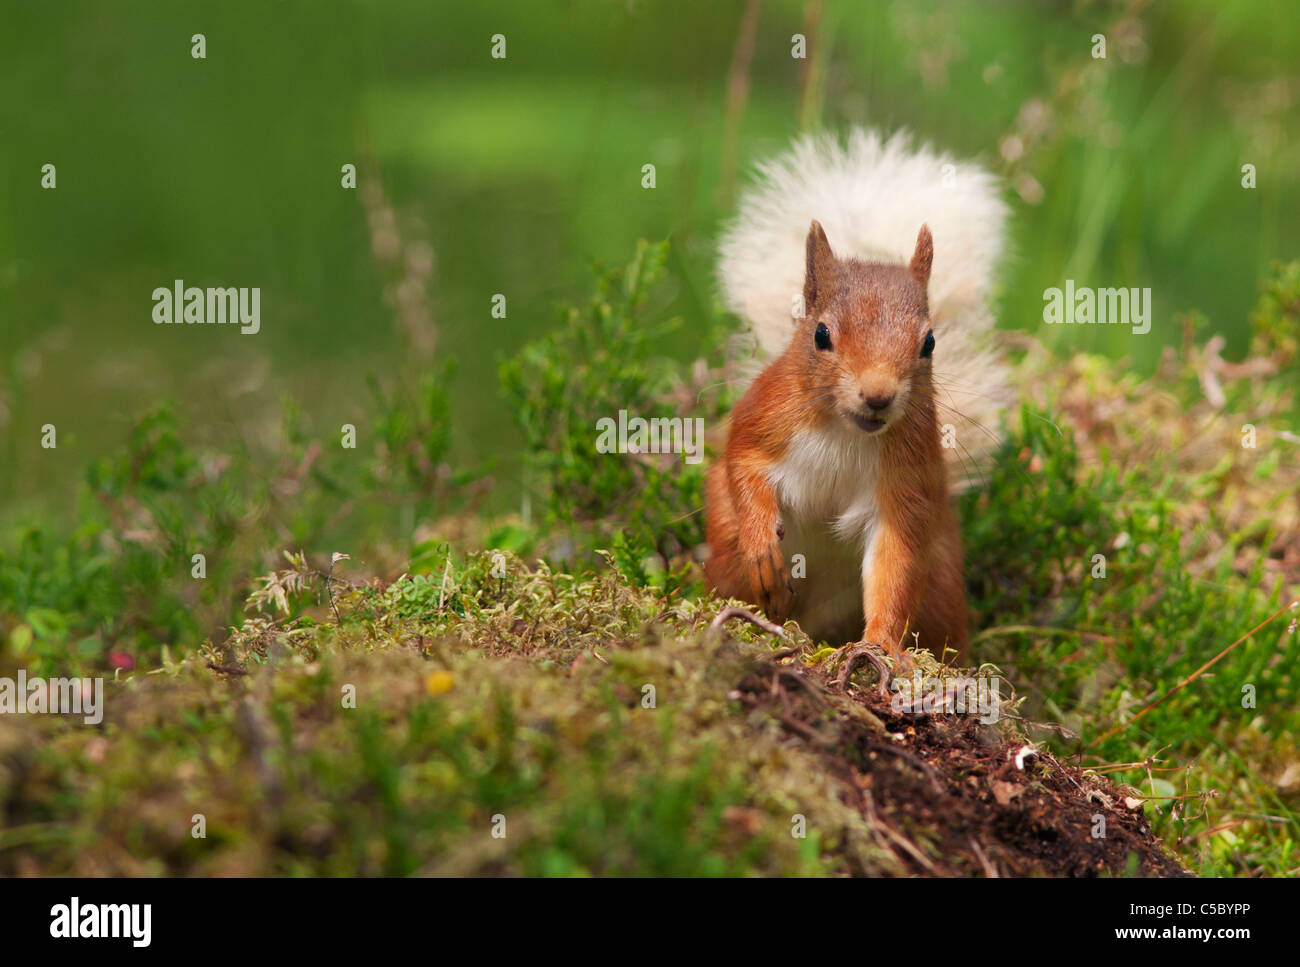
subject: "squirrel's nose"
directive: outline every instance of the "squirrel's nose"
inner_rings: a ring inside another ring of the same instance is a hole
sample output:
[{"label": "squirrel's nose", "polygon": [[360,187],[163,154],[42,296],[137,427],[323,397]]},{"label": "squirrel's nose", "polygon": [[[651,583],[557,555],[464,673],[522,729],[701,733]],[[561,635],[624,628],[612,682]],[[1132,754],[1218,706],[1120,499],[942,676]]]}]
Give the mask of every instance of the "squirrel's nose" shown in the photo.
[{"label": "squirrel's nose", "polygon": [[881,394],[869,396],[864,392],[860,392],[859,394],[865,404],[873,411],[881,411],[885,409],[892,403],[895,394]]}]

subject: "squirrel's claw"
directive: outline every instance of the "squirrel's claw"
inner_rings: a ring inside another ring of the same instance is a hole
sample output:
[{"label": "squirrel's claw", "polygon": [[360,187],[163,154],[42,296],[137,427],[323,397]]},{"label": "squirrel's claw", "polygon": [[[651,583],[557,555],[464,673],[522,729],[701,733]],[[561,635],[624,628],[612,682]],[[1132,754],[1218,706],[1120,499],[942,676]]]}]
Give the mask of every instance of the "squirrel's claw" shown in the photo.
[{"label": "squirrel's claw", "polygon": [[794,592],[790,577],[778,548],[774,544],[758,556],[754,563],[753,572],[756,576],[756,596],[759,604],[771,620],[777,623],[783,623],[789,613],[793,600]]}]

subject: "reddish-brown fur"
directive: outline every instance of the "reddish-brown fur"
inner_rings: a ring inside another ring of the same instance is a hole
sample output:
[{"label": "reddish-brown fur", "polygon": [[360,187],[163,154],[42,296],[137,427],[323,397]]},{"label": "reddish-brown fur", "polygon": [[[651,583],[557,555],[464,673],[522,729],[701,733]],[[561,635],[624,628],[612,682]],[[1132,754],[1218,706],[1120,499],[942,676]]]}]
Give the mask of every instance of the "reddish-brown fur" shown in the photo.
[{"label": "reddish-brown fur", "polygon": [[[959,530],[949,497],[944,456],[934,402],[930,360],[919,355],[930,324],[925,294],[934,249],[928,228],[922,227],[913,259],[907,267],[834,258],[821,226],[814,221],[808,236],[804,319],[796,326],[790,346],[762,372],[736,406],[724,455],[710,468],[706,495],[707,537],[711,555],[704,568],[711,586],[720,593],[758,604],[777,622],[801,615],[801,602],[782,553],[782,507],[771,476],[799,433],[846,420],[861,430],[861,445],[880,447],[874,487],[876,513],[870,571],[862,579],[862,611],[843,614],[845,624],[862,629],[862,639],[893,649],[910,645],[915,631],[921,645],[937,653],[946,646],[966,660],[967,616]],[[814,335],[820,323],[829,327],[832,350],[816,349]],[[864,428],[879,413],[888,424],[871,435]]]}]

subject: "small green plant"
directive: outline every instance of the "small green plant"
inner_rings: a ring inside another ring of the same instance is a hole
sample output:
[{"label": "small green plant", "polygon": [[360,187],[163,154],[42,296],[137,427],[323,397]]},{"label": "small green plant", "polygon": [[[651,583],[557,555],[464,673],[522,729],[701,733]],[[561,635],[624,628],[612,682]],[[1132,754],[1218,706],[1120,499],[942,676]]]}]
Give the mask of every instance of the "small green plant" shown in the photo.
[{"label": "small green plant", "polygon": [[404,509],[409,522],[435,518],[452,510],[475,470],[450,471],[445,462],[451,415],[444,389],[450,368],[442,367],[409,384],[400,380],[390,396],[372,379],[376,407],[373,424],[360,426],[356,450],[310,432],[295,404],[286,403],[279,453],[198,451],[182,438],[173,405],[163,403],[138,417],[121,448],[90,466],[78,498],[78,523],[70,532],[48,521],[21,524],[8,537],[0,559],[0,660],[24,664],[35,674],[50,675],[157,663],[164,647],[185,653],[237,621],[248,580],[268,564],[267,534],[276,533],[303,547],[388,540]]},{"label": "small green plant", "polygon": [[[568,554],[554,534],[546,546],[563,557],[591,560],[595,547],[607,547],[618,533],[621,559],[630,564],[630,554],[658,554],[665,563],[703,542],[704,462],[677,454],[601,452],[597,445],[601,420],[619,422],[621,417],[682,422],[701,418],[707,428],[722,418],[727,401],[724,393],[713,392],[700,401],[683,392],[682,363],[651,353],[654,339],[681,326],[678,317],[652,323],[646,305],[668,259],[668,241],[652,245],[643,241],[626,268],[598,269],[596,290],[583,307],[563,306],[557,331],[524,347],[518,355],[501,365],[501,382],[524,440],[525,475],[542,498],[547,529],[562,529],[569,542]],[[703,439],[694,440],[703,457]],[[630,570],[640,575],[640,564]]]}]

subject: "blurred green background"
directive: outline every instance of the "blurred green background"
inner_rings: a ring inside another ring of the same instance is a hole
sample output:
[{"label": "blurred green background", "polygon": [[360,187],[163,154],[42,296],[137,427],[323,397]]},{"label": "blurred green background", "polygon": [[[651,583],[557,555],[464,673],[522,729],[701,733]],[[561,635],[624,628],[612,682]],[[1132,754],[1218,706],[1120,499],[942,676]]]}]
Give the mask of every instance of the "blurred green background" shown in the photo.
[{"label": "blurred green background", "polygon": [[[1300,153],[1294,131],[1300,92],[1300,38],[1293,8],[1274,2],[1065,3],[567,2],[103,2],[6,3],[0,51],[0,490],[9,509],[59,509],[88,459],[122,439],[135,412],[161,398],[177,399],[182,433],[197,442],[264,438],[288,395],[329,434],[366,406],[365,379],[404,366],[403,317],[438,335],[432,356],[458,360],[451,387],[457,461],[495,460],[498,507],[518,501],[517,436],[497,385],[497,363],[554,323],[553,305],[587,290],[590,261],[622,262],[640,238],[674,237],[671,294],[657,311],[685,316],[689,335],[715,302],[711,247],[747,167],[803,130],[857,124],[909,129],[951,151],[980,158],[1005,178],[1013,209],[1013,250],[999,287],[999,322],[1065,348],[1098,350],[1150,373],[1163,346],[1181,338],[1180,313],[1198,309],[1228,340],[1227,356],[1245,351],[1249,308],[1271,260],[1297,255]],[[1155,321],[1145,338],[1121,328],[1042,326],[1042,290],[1065,281],[1152,287]],[[261,286],[263,330],[153,325],[151,291],[178,278],[193,286]],[[685,362],[703,351],[688,335],[666,347]],[[362,190],[340,187],[342,164],[357,164]],[[56,452],[38,448],[43,423],[60,428]],[[57,190],[41,190],[41,165],[57,165]],[[808,60],[791,57],[792,34],[808,35]],[[508,296],[508,318],[491,318],[492,294]],[[401,253],[385,261],[383,235],[396,231]],[[1107,34],[1107,59],[1092,59],[1093,34]],[[644,163],[657,165],[657,188],[640,187]],[[191,58],[192,34],[205,34],[207,59]],[[1243,190],[1240,167],[1257,166],[1257,188]],[[507,37],[507,58],[489,56],[495,33]],[[751,51],[743,25],[757,11]]]}]

